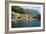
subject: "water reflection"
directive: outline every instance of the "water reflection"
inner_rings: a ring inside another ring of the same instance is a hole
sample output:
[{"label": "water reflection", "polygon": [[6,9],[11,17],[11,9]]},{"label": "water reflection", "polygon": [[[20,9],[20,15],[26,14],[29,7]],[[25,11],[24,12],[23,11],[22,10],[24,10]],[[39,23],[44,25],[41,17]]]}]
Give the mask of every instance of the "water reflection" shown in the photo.
[{"label": "water reflection", "polygon": [[23,27],[40,27],[40,21],[38,20],[31,20],[33,21],[27,20],[21,20],[17,22],[13,21],[12,22],[12,28]]}]

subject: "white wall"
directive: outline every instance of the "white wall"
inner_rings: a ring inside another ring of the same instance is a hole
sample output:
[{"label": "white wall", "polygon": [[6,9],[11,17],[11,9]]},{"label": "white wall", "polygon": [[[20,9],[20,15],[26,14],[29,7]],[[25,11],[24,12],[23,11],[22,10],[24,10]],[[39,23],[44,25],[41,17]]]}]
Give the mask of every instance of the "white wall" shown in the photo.
[{"label": "white wall", "polygon": [[[5,0],[0,0],[0,34],[3,34],[3,33],[5,34],[4,32],[5,32]],[[16,34],[46,34],[46,31],[45,32],[28,32],[28,33],[16,33]],[[43,2],[46,3],[46,0],[25,0],[25,1],[29,1],[29,2]],[[24,0],[21,0],[21,1],[24,1]],[[46,17],[46,14],[45,14],[45,17]],[[46,10],[45,10],[46,11]],[[46,13],[46,12],[45,12]],[[46,19],[46,18],[45,18]],[[14,34],[15,34],[15,33]]]}]

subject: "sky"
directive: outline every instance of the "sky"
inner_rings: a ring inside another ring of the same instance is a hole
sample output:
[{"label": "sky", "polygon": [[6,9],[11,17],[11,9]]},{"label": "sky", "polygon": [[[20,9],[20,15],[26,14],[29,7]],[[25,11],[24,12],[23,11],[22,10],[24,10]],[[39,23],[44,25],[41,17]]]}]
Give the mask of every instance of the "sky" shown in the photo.
[{"label": "sky", "polygon": [[28,6],[24,6],[21,8],[30,9],[34,9],[40,12],[41,11],[41,7],[36,7]]}]

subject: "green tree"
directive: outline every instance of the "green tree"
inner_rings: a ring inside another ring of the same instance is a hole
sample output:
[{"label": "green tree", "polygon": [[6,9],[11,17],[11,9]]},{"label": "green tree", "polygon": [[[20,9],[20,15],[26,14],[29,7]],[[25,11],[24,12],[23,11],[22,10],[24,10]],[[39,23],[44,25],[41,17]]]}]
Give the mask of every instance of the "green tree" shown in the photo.
[{"label": "green tree", "polygon": [[12,6],[12,11],[19,13],[23,13],[24,15],[24,9],[19,6]]}]

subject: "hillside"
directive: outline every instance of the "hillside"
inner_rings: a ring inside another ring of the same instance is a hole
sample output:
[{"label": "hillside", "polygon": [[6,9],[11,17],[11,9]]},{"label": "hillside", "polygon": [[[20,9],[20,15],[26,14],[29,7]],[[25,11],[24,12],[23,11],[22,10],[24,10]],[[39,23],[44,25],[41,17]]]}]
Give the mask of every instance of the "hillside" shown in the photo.
[{"label": "hillside", "polygon": [[40,14],[37,10],[33,9],[25,9],[19,6],[12,6],[12,10],[13,12],[23,14],[32,15],[34,19],[35,18],[40,19]]}]

